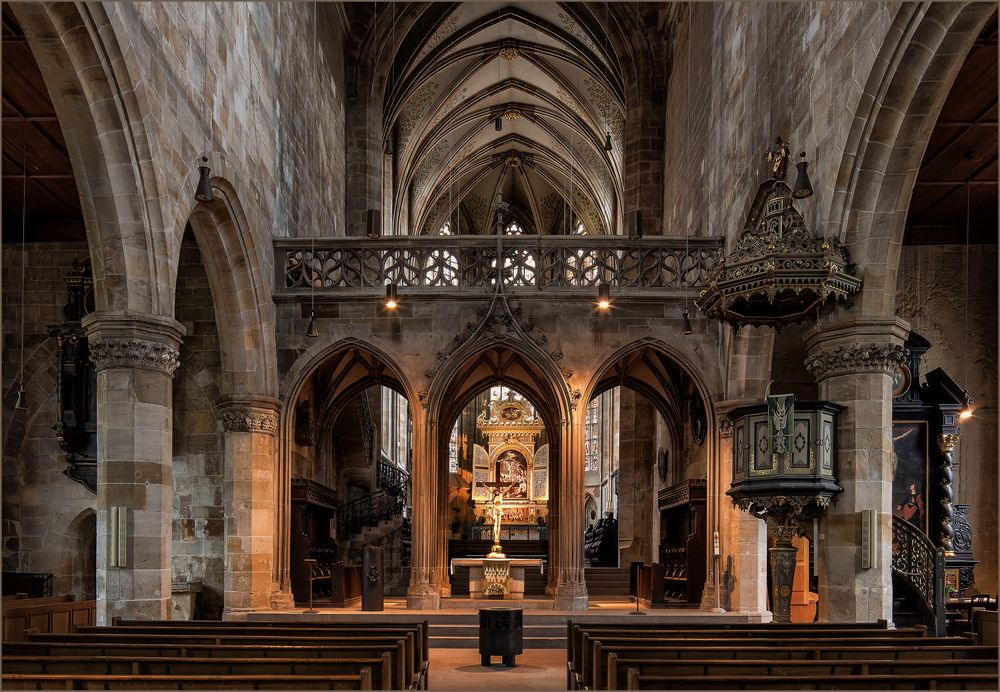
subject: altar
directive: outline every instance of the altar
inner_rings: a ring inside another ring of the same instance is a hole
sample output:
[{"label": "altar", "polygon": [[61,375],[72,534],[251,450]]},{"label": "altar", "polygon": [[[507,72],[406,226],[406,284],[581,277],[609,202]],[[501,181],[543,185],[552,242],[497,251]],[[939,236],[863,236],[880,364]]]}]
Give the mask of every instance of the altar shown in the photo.
[{"label": "altar", "polygon": [[470,571],[470,598],[476,599],[493,597],[521,601],[524,597],[524,578],[525,568],[537,567],[540,573],[544,574],[544,561],[537,558],[487,558],[455,558],[450,561],[450,574],[454,574],[455,567],[468,567]]}]

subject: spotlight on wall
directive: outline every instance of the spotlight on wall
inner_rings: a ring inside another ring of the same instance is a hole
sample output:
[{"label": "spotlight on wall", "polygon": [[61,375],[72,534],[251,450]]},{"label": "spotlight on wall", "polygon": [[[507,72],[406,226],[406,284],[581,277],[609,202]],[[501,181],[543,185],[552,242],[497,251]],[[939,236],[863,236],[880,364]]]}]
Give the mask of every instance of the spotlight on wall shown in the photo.
[{"label": "spotlight on wall", "polygon": [[606,283],[603,283],[599,286],[597,304],[598,308],[602,310],[608,310],[611,305],[611,296],[610,285]]},{"label": "spotlight on wall", "polygon": [[972,399],[970,395],[966,395],[965,404],[959,414],[959,421],[965,421],[973,417]]},{"label": "spotlight on wall", "polygon": [[606,152],[610,152],[613,150],[613,146],[610,132],[607,132],[604,144],[604,149]]},{"label": "spotlight on wall", "polygon": [[796,181],[793,190],[793,197],[796,199],[803,199],[813,195],[814,191],[808,176],[807,169],[808,164],[805,160],[806,153],[804,151],[800,153],[800,160],[796,165],[798,171]]},{"label": "spotlight on wall", "polygon": [[682,328],[681,335],[689,335],[693,333],[692,325],[689,316],[689,312],[686,306],[682,312]]},{"label": "spotlight on wall", "polygon": [[210,181],[210,169],[207,164],[209,159],[204,154],[201,158],[201,162],[198,167],[199,169],[199,179],[196,190],[195,199],[199,202],[203,202],[207,203],[213,201],[214,197]]},{"label": "spotlight on wall", "polygon": [[391,283],[385,285],[385,296],[384,305],[389,310],[395,310],[398,306],[397,286]]},{"label": "spotlight on wall", "polygon": [[494,123],[495,131],[500,132],[503,128],[503,117],[498,115],[495,119]]},{"label": "spotlight on wall", "polygon": [[311,311],[308,325],[306,335],[308,337],[314,338],[320,336],[316,325],[315,320],[314,312]]}]

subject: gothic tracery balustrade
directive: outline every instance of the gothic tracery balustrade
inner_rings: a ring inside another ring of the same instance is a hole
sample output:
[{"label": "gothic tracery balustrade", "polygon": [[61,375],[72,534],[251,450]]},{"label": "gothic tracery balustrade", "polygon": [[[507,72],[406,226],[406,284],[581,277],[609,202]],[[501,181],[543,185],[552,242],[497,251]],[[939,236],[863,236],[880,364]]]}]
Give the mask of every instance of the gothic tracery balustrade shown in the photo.
[{"label": "gothic tracery balustrade", "polygon": [[[311,240],[285,239],[275,240],[275,257],[278,268],[276,297],[294,298],[315,289],[317,296],[378,289],[390,282],[402,290],[411,289],[446,292],[465,291],[478,294],[494,290],[497,261],[497,236],[455,236],[388,237],[375,240],[346,237]],[[619,236],[521,236],[504,236],[501,249],[504,287],[513,294],[528,294],[550,288],[591,292],[602,283],[639,295],[645,289],[655,290],[659,297],[697,292],[720,256],[721,240],[663,237],[632,239]]]}]

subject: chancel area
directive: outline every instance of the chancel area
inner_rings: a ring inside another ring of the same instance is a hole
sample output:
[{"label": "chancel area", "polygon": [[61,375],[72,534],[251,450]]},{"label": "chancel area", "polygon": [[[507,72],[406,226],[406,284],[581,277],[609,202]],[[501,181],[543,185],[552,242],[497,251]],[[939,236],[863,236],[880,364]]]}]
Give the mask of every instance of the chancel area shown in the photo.
[{"label": "chancel area", "polygon": [[892,688],[997,688],[997,80],[996,2],[499,2],[5,3],[2,8],[2,436],[3,688],[154,688],[409,689],[483,687],[606,689]]}]

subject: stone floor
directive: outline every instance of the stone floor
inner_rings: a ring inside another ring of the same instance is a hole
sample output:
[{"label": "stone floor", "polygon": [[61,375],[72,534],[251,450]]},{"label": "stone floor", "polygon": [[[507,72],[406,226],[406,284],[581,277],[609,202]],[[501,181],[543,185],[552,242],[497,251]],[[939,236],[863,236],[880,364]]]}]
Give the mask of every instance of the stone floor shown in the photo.
[{"label": "stone floor", "polygon": [[430,649],[429,690],[489,689],[494,690],[566,690],[566,652],[561,649],[541,649],[527,650],[517,658],[517,667],[507,668],[499,664],[500,658],[493,658],[495,665],[488,668],[480,665],[480,658],[477,649]]}]

